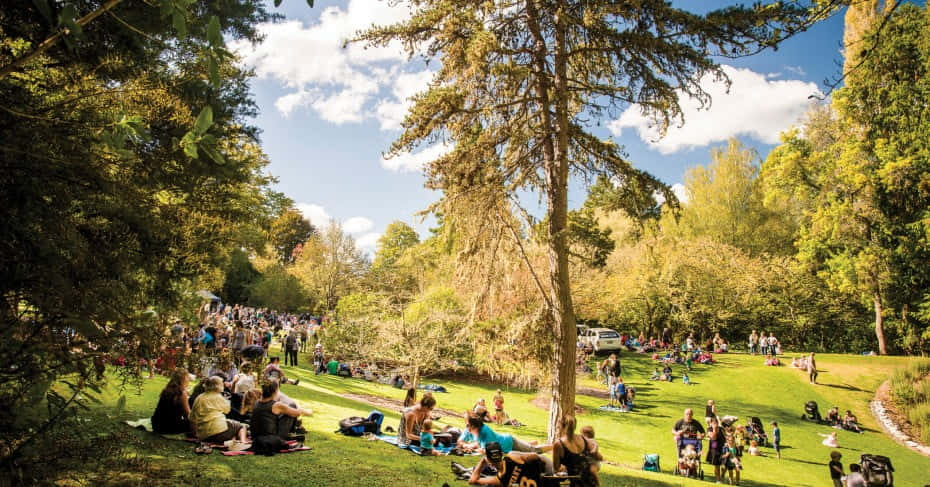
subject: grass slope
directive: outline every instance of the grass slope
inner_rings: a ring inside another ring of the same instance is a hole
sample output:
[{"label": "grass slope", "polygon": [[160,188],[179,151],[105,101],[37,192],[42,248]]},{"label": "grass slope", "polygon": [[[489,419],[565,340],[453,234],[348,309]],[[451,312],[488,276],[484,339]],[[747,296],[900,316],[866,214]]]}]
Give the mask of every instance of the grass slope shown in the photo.
[{"label": "grass slope", "polygon": [[[799,420],[805,400],[818,400],[823,413],[832,405],[852,410],[869,430],[861,435],[840,431],[839,438],[844,465],[858,460],[860,453],[885,454],[893,459],[898,485],[924,485],[930,471],[930,460],[896,444],[882,433],[867,410],[869,399],[894,368],[905,364],[906,358],[829,355],[818,356],[822,385],[810,386],[802,372],[785,367],[764,367],[758,357],[723,355],[716,366],[698,366],[691,376],[695,385],[688,387],[680,383],[657,383],[646,380],[655,365],[647,357],[623,353],[624,381],[637,387],[637,411],[621,414],[598,411],[604,400],[580,395],[577,402],[587,411],[579,416],[579,424],[594,426],[603,454],[618,465],[604,465],[601,485],[667,486],[703,484],[670,475],[676,455],[670,429],[685,407],[693,407],[700,418],[707,399],[715,399],[720,415],[737,415],[741,423],[749,416],[760,416],[770,434],[770,421],[777,420],[782,427],[783,457],[744,457],[743,485],[830,486],[827,465],[830,449],[821,446],[819,433],[830,433],[832,429]],[[303,486],[434,485],[466,485],[454,480],[448,469],[449,457],[420,458],[383,443],[343,437],[333,433],[340,418],[355,415],[365,416],[373,407],[341,396],[346,393],[367,394],[402,399],[402,390],[358,380],[315,375],[303,366],[288,371],[301,379],[300,386],[284,386],[284,392],[317,412],[313,417],[304,419],[312,452],[263,457],[195,456],[190,445],[138,432],[132,447],[153,466],[146,479],[149,483],[207,485],[299,485]],[[150,416],[165,379],[148,380],[142,392],[126,391],[125,409],[115,410],[120,391],[108,391],[99,413],[110,429],[119,420]],[[534,392],[505,389],[507,413],[528,425],[522,428],[498,427],[494,429],[528,439],[544,439],[546,412],[530,404]],[[443,383],[451,392],[437,395],[440,407],[455,410],[470,408],[478,398],[492,399],[495,387],[487,384]],[[660,453],[663,474],[639,471],[643,453]],[[398,412],[385,410],[385,425],[397,426]],[[600,388],[591,378],[581,378],[580,386]],[[467,465],[476,463],[477,457],[451,457]],[[712,467],[704,469],[712,481]],[[456,427],[462,420],[449,418]]]}]

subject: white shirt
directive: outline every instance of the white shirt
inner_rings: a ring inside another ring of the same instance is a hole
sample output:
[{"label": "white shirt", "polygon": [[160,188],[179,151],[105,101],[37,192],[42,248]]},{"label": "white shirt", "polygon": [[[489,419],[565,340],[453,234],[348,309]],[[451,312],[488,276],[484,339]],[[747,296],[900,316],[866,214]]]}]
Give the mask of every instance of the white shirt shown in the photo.
[{"label": "white shirt", "polygon": [[866,481],[863,476],[860,472],[852,472],[845,477],[846,487],[867,487]]}]

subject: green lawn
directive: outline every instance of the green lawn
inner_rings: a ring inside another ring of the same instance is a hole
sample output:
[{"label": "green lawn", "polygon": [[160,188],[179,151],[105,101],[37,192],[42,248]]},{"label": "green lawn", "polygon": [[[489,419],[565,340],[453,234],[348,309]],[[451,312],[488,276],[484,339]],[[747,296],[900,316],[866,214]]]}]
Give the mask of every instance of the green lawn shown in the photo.
[{"label": "green lawn", "polygon": [[[700,485],[670,474],[676,455],[670,429],[685,407],[694,407],[699,418],[708,399],[716,400],[719,415],[760,416],[770,434],[770,421],[777,420],[781,424],[784,450],[781,461],[773,457],[744,457],[743,485],[830,486],[827,465],[830,449],[821,446],[819,433],[828,433],[834,430],[799,420],[805,400],[818,400],[823,413],[832,405],[853,410],[869,431],[861,435],[840,431],[839,437],[844,464],[856,461],[861,453],[877,453],[893,458],[898,485],[923,485],[930,476],[930,460],[899,446],[880,432],[868,411],[868,399],[894,368],[905,363],[905,358],[819,355],[821,386],[810,386],[802,372],[785,367],[764,367],[761,359],[742,355],[723,355],[715,366],[698,366],[691,376],[694,386],[646,381],[654,365],[647,357],[623,353],[624,381],[637,387],[636,412],[621,414],[597,411],[604,400],[580,395],[577,402],[588,411],[579,416],[579,424],[593,426],[606,459],[621,466],[605,465],[602,471],[602,485]],[[284,392],[317,412],[304,420],[312,452],[263,457],[195,456],[192,445],[137,432],[133,448],[148,459],[155,473],[146,479],[154,483],[208,485],[443,485],[466,485],[453,479],[448,466],[450,458],[465,464],[476,464],[477,457],[446,457],[420,458],[384,443],[344,437],[333,433],[340,417],[368,414],[372,406],[340,397],[345,393],[369,394],[402,399],[402,390],[354,379],[316,376],[302,367],[290,371],[302,380],[299,386],[284,386]],[[165,379],[149,380],[141,394],[127,390],[125,410],[114,409],[120,392],[108,391],[102,410],[109,424],[150,415]],[[544,439],[546,412],[532,405],[533,392],[504,389],[508,413],[528,425],[523,428],[495,427],[526,439]],[[470,408],[478,398],[492,399],[495,385],[442,382],[450,393],[437,395],[440,407],[455,410]],[[646,473],[639,470],[643,453],[659,453],[664,474]],[[398,412],[385,410],[386,425],[397,426]],[[581,386],[600,387],[590,378],[583,378]],[[704,468],[712,480],[712,468]]]}]

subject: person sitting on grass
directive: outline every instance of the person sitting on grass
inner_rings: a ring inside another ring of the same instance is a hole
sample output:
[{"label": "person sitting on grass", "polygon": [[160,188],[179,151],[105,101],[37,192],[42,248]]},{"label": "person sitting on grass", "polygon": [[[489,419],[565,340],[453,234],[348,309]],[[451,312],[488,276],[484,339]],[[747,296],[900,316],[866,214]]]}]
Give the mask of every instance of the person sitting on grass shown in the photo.
[{"label": "person sitting on grass", "polygon": [[197,438],[203,443],[223,443],[229,450],[234,451],[242,450],[248,447],[246,443],[246,426],[236,421],[227,419],[225,415],[230,412],[230,403],[222,396],[223,382],[221,378],[213,376],[205,381],[205,392],[197,397],[191,410],[190,420]]},{"label": "person sitting on grass", "polygon": [[673,378],[672,371],[670,365],[666,364],[663,369],[659,380],[661,381],[665,381],[672,382]]},{"label": "person sitting on grass", "polygon": [[[541,485],[542,476],[545,471],[545,463],[541,455],[533,453],[524,453],[512,452],[505,454],[500,444],[493,442],[486,444],[485,455],[473,470],[468,481],[470,485],[486,485],[503,487],[533,485]],[[493,467],[497,472],[497,476],[482,477],[482,471],[488,466]]]},{"label": "person sitting on grass", "polygon": [[153,431],[160,434],[168,434],[189,433],[191,429],[189,417],[191,412],[188,400],[187,388],[189,383],[189,375],[185,368],[176,368],[173,373],[168,383],[161,393],[151,420]]},{"label": "person sitting on grass", "polygon": [[295,428],[297,417],[312,415],[312,410],[292,407],[280,400],[279,383],[272,379],[262,386],[262,399],[255,404],[251,416],[251,427],[253,438],[257,438],[268,435],[276,436],[286,441],[290,434]]},{"label": "person sitting on grass", "polygon": [[242,395],[241,404],[238,410],[233,407],[231,412],[226,417],[242,422],[247,423],[251,421],[251,413],[256,403],[261,400],[262,394],[261,389],[252,389]]},{"label": "person sitting on grass", "polygon": [[436,441],[432,434],[432,422],[429,418],[423,421],[420,436],[420,447],[422,456],[439,456],[443,454],[435,449]]},{"label": "person sitting on grass", "polygon": [[249,362],[244,362],[241,366],[240,372],[233,381],[231,389],[234,394],[244,394],[256,388],[256,382],[255,377],[252,373],[252,364]]},{"label": "person sitting on grass", "polygon": [[858,433],[862,433],[862,429],[858,424],[857,418],[850,410],[846,410],[842,423],[844,429]]},{"label": "person sitting on grass", "polygon": [[565,414],[560,420],[562,435],[553,445],[552,451],[554,471],[565,470],[568,475],[579,476],[579,481],[572,484],[578,487],[596,487],[599,483],[597,475],[593,474],[589,466],[589,461],[592,450],[588,440],[582,435],[575,434],[576,420],[573,415]]},{"label": "person sitting on grass", "polygon": [[589,426],[584,426],[581,430],[581,435],[586,439],[587,439],[590,446],[589,451],[589,463],[591,474],[597,480],[597,484],[599,487],[599,476],[600,465],[604,458],[600,451],[597,443],[595,440],[595,433],[593,427]]},{"label": "person sitting on grass", "polygon": [[337,375],[339,371],[339,367],[340,363],[334,355],[327,364],[327,370],[329,375]]},{"label": "person sitting on grass", "polygon": [[683,384],[686,385],[691,385],[690,379],[687,373],[688,372],[683,372],[682,381]]},{"label": "person sitting on grass", "polygon": [[419,403],[415,406],[404,408],[401,415],[398,431],[397,442],[398,446],[405,447],[410,445],[419,446],[420,437],[423,422],[430,418],[430,414],[432,410],[436,405],[436,400],[430,392],[425,392],[421,398]]},{"label": "person sitting on grass", "polygon": [[651,375],[650,380],[654,380],[655,381],[660,380],[661,376],[661,375],[658,368],[654,368],[653,374]]},{"label": "person sitting on grass", "polygon": [[826,422],[832,426],[837,426],[841,424],[841,422],[838,411],[838,407],[834,406],[828,412],[826,416]]},{"label": "person sitting on grass", "polygon": [[758,441],[754,440],[750,440],[750,445],[747,451],[750,456],[764,456],[758,445]]},{"label": "person sitting on grass", "polygon": [[264,368],[263,375],[266,382],[273,380],[288,384],[295,385],[299,385],[299,379],[295,380],[289,380],[280,366],[280,357],[274,356],[269,359],[269,364]]}]

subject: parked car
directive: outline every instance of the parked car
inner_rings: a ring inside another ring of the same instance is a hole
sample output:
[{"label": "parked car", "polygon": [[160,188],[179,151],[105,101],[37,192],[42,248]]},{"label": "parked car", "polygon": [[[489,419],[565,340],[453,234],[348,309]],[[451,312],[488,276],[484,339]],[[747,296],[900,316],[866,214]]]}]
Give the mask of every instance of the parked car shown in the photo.
[{"label": "parked car", "polygon": [[584,343],[589,344],[594,348],[595,352],[611,350],[621,350],[621,345],[620,334],[612,329],[604,328],[589,328],[583,332],[580,338]]}]

